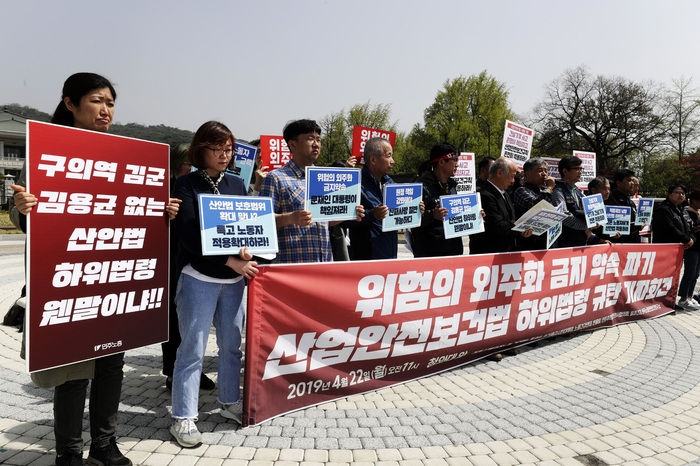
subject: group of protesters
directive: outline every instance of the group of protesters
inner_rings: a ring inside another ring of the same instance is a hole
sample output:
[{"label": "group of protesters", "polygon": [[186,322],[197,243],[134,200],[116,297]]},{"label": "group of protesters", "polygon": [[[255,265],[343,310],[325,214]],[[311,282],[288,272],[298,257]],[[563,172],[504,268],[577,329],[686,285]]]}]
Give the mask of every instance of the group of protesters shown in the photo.
[{"label": "group of protesters", "polygon": [[[242,331],[246,315],[242,300],[245,281],[258,274],[258,260],[245,247],[236,255],[202,255],[198,194],[245,195],[250,191],[239,178],[225,173],[234,159],[236,140],[232,131],[222,123],[209,120],[198,129],[188,149],[177,148],[180,154],[166,211],[174,223],[175,252],[171,302],[171,341],[164,348],[164,369],[167,387],[172,389],[172,435],[182,447],[193,448],[202,444],[202,436],[197,427],[199,388],[213,389],[214,383],[201,372],[210,326],[214,324],[219,352],[217,385],[221,416],[241,423],[242,411],[240,385]],[[316,221],[305,207],[305,168],[315,164],[321,151],[321,128],[314,120],[303,119],[290,122],[282,132],[292,157],[285,165],[266,174],[259,165],[252,194],[271,198],[275,215],[279,250],[272,263],[332,262],[335,249],[346,252],[335,257],[356,260],[395,259],[398,253],[398,231],[382,232],[382,221],[389,212],[383,198],[383,185],[392,183],[393,149],[387,139],[375,138],[366,141],[361,178],[361,199],[354,220],[338,222]],[[566,215],[556,247],[578,247],[604,243],[640,243],[642,226],[634,225],[636,210],[632,197],[639,183],[631,170],[618,170],[610,181],[599,177],[589,183],[589,193],[600,193],[606,204],[631,207],[633,224],[629,235],[605,235],[600,227],[588,229],[582,202],[583,193],[575,185],[581,178],[582,160],[568,155],[559,162],[560,180],[548,176],[546,162],[536,158],[526,161],[521,172],[512,159],[485,157],[479,164],[477,189],[481,196],[484,232],[469,236],[469,254],[500,253],[546,249],[545,239],[533,235],[531,230],[519,232],[513,230],[516,219],[543,199],[555,206],[561,204]],[[120,452],[115,439],[118,406],[123,374],[123,353],[42,372],[32,378],[43,386],[55,386],[54,403],[57,465],[82,465],[82,421],[87,385],[92,378],[90,402],[91,446],[87,464],[128,466],[133,463]],[[457,193],[456,171],[460,152],[454,145],[442,142],[432,146],[427,167],[418,180],[424,187],[420,205],[421,225],[404,232],[415,257],[464,255],[463,238],[446,239],[443,222],[449,211],[440,204],[440,196]],[[684,244],[685,273],[679,291],[679,305],[685,309],[700,309],[692,294],[700,269],[700,253],[695,234],[700,228],[700,191],[692,193],[686,206],[686,188],[677,184],[670,186],[668,196],[652,214],[653,241]],[[92,73],[78,73],[68,78],[52,123],[106,133],[112,122],[116,92],[108,79]],[[21,216],[27,216],[37,204],[38,199],[19,184],[14,186],[16,206]],[[340,228],[339,247],[334,249],[330,231],[334,227]],[[514,190],[515,180],[522,175],[522,183]],[[50,380],[38,382],[39,377],[51,375]]]}]

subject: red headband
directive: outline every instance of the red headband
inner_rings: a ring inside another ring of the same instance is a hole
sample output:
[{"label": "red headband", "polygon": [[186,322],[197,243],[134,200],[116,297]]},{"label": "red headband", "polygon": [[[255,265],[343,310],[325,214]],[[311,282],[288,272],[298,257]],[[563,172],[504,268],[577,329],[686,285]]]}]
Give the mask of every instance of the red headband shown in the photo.
[{"label": "red headband", "polygon": [[443,156],[435,158],[430,161],[430,163],[435,163],[439,161],[439,160],[448,159],[458,158],[458,155],[450,152],[450,153],[447,154]]}]

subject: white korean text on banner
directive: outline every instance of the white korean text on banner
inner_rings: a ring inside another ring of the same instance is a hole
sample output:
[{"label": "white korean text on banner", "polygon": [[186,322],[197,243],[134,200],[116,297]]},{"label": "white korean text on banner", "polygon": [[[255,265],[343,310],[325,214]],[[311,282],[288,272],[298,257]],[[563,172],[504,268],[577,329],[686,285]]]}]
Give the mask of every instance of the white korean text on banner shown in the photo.
[{"label": "white korean text on banner", "polygon": [[284,166],[291,158],[291,153],[286,142],[282,136],[270,136],[260,135],[260,146],[262,166],[267,166],[270,171]]},{"label": "white korean text on banner", "polygon": [[480,212],[482,208],[479,192],[478,193],[463,194],[440,196],[440,206],[448,210],[448,214],[443,220],[445,238],[447,239],[479,233],[484,231],[484,226],[483,219]]},{"label": "white korean text on banner", "polygon": [[611,235],[614,235],[619,232],[623,235],[629,235],[631,228],[631,208],[623,206],[606,206],[606,211],[607,223],[604,224],[603,229],[603,233]]},{"label": "white korean text on banner", "polygon": [[607,221],[605,206],[601,194],[596,194],[583,197],[582,200],[587,224],[587,228],[594,228],[598,225],[604,225]]},{"label": "white korean text on banner", "polygon": [[282,414],[313,405],[413,380],[456,367],[506,348],[547,337],[620,324],[659,316],[673,311],[683,251],[682,245],[623,244],[543,251],[459,257],[263,266],[249,285],[247,335],[245,380],[243,425],[253,425]]},{"label": "white korean text on banner", "polygon": [[169,223],[165,210],[169,197],[169,149],[166,145],[62,126],[27,121],[27,191],[37,196],[38,204],[28,216],[27,269],[28,318],[27,323],[27,368],[31,372],[78,362],[168,340]]},{"label": "white korean text on banner", "polygon": [[463,153],[459,154],[458,165],[454,178],[457,183],[456,190],[458,194],[465,193],[476,192],[475,153]]},{"label": "white korean text on banner", "polygon": [[370,139],[378,137],[387,140],[393,149],[396,139],[396,133],[394,132],[372,128],[357,126],[353,126],[353,132],[351,152],[351,156],[355,158],[356,163],[359,165],[363,165],[366,163],[364,159],[364,150],[366,142]]},{"label": "white korean text on banner", "polygon": [[352,168],[334,168],[306,167],[305,191],[305,209],[311,212],[313,221],[331,221],[357,219],[356,206],[360,204],[361,187],[360,170]]},{"label": "white korean text on banner", "polygon": [[531,229],[534,236],[539,236],[547,232],[557,224],[562,222],[567,216],[564,212],[553,206],[545,200],[541,200],[534,206],[524,213],[520,218],[516,220],[515,225],[512,229],[513,231],[524,232]]},{"label": "white korean text on banner", "polygon": [[637,213],[635,221],[635,224],[641,226],[646,222],[647,226],[651,226],[651,221],[653,210],[654,201],[653,198],[640,198],[638,202]]},{"label": "white korean text on banner", "polygon": [[391,183],[383,185],[383,195],[384,203],[388,209],[387,215],[382,221],[382,231],[390,231],[401,230],[420,226],[421,221],[420,204],[422,200],[422,184],[401,184]]},{"label": "white korean text on banner", "polygon": [[251,254],[278,253],[276,220],[271,198],[267,197],[237,196],[205,194],[199,194],[198,198],[200,209],[200,224],[203,255],[234,255],[239,253],[246,246]]},{"label": "white korean text on banner", "polygon": [[255,167],[255,163],[258,151],[258,147],[237,141],[235,151],[235,167],[230,173],[242,179],[247,189],[250,184]]},{"label": "white korean text on banner", "polygon": [[506,120],[504,132],[501,156],[512,159],[519,168],[522,168],[524,164],[530,157],[531,148],[533,140],[534,131],[531,129],[513,122]]}]

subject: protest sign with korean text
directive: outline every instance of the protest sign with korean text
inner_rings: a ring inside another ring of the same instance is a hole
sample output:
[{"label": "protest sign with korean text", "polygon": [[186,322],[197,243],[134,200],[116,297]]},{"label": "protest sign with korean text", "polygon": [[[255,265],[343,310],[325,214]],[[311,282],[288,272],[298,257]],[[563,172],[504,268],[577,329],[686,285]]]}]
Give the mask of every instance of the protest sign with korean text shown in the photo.
[{"label": "protest sign with korean text", "polygon": [[27,191],[35,195],[39,202],[28,216],[27,267],[28,318],[27,323],[27,367],[30,372],[66,365],[165,341],[168,337],[169,222],[165,210],[169,197],[169,149],[166,145],[68,127],[27,121]]},{"label": "protest sign with korean text", "polygon": [[311,212],[314,221],[327,221],[348,220],[357,219],[356,206],[360,204],[361,185],[360,176],[360,170],[352,168],[334,168],[306,167],[305,192],[305,209]]},{"label": "protest sign with korean text", "polygon": [[575,151],[572,154],[582,160],[582,169],[580,181],[575,184],[579,189],[586,190],[588,189],[588,183],[596,177],[596,154],[591,152]]},{"label": "protest sign with korean text", "polygon": [[650,226],[652,217],[654,202],[653,198],[640,198],[638,202],[637,213],[635,221],[635,225],[641,226],[646,222],[647,226]]},{"label": "protest sign with korean text", "polygon": [[239,196],[204,194],[199,194],[201,240],[203,255],[234,255],[239,253],[242,248],[247,247],[251,254],[278,253],[277,232],[275,216],[271,198],[266,197]]},{"label": "protest sign with korean text", "polygon": [[604,224],[603,229],[603,233],[611,235],[614,235],[619,232],[623,235],[629,235],[631,228],[631,207],[619,206],[606,206],[606,211],[607,223]]},{"label": "protest sign with korean text", "polygon": [[393,231],[416,227],[420,226],[421,222],[420,202],[422,201],[422,184],[402,184],[390,183],[383,186],[383,195],[384,203],[389,209],[387,216],[382,221],[382,231]]},{"label": "protest sign with korean text", "polygon": [[445,237],[447,239],[479,233],[484,231],[483,219],[480,211],[482,210],[480,196],[479,192],[470,194],[463,194],[440,196],[440,206],[449,210],[443,221]]},{"label": "protest sign with korean text", "polygon": [[530,157],[531,148],[533,140],[534,131],[531,129],[513,122],[506,120],[504,132],[501,156],[512,159],[519,168],[522,168],[524,164]]},{"label": "protest sign with korean text", "polygon": [[596,194],[583,197],[582,200],[587,224],[587,228],[594,228],[598,225],[603,225],[607,222],[606,209],[601,194]]},{"label": "protest sign with korean text", "polygon": [[457,193],[468,193],[476,191],[475,157],[475,153],[464,153],[464,152],[459,155],[457,170],[453,178],[457,183],[456,189]]},{"label": "protest sign with korean text", "polygon": [[269,171],[282,167],[291,159],[291,153],[286,142],[282,136],[270,136],[260,135],[260,146],[262,166],[268,166]]},{"label": "protest sign with korean text", "polygon": [[366,142],[370,139],[378,137],[387,140],[393,149],[396,139],[396,133],[394,132],[372,128],[357,126],[353,126],[353,134],[352,141],[351,156],[355,158],[357,165],[363,165],[366,163],[364,159],[364,150]]},{"label": "protest sign with korean text", "polygon": [[255,165],[258,149],[256,146],[236,141],[235,158],[235,168],[230,173],[242,179],[246,187],[246,188],[250,185],[253,173],[255,169]]},{"label": "protest sign with korean text", "polygon": [[[547,231],[547,240],[546,249],[550,249],[554,245],[556,241],[559,237],[561,235],[563,226],[562,222],[559,222]],[[564,202],[558,204],[555,208],[557,212],[564,213]]]},{"label": "protest sign with korean text", "polygon": [[398,260],[263,266],[249,285],[247,333],[256,337],[247,339],[243,426],[257,424],[273,417],[305,407],[386,387],[442,372],[514,346],[544,338],[617,325],[663,315],[673,311],[683,252],[682,245],[616,245],[502,254]]},{"label": "protest sign with korean text", "polygon": [[553,206],[547,200],[541,200],[516,220],[515,225],[512,229],[513,231],[524,232],[531,229],[534,236],[539,236],[547,232],[558,223],[565,219],[567,215]]}]

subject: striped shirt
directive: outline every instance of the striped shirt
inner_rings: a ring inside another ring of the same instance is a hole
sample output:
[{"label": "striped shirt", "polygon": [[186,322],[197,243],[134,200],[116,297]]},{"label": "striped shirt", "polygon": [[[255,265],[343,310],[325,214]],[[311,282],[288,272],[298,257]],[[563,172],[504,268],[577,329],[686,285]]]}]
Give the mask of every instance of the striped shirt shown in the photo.
[{"label": "striped shirt", "polygon": [[[314,222],[309,226],[288,225],[278,229],[278,236],[279,252],[273,263],[332,262],[332,252],[329,235],[328,222]],[[286,165],[269,173],[263,181],[260,191],[260,197],[272,197],[275,214],[282,214],[305,209],[305,169],[291,159]]]}]

